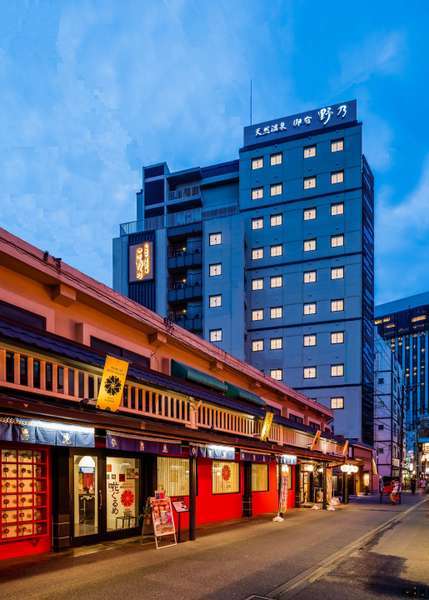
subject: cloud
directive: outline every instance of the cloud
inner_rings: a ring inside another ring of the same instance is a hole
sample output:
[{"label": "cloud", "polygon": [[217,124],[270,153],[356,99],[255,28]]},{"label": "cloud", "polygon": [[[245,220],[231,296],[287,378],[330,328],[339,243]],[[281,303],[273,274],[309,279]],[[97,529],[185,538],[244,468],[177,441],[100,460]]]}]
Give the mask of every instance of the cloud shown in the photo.
[{"label": "cloud", "polygon": [[401,202],[395,202],[393,190],[388,187],[382,188],[378,196],[378,205],[376,211],[376,266],[378,286],[383,292],[377,297],[377,302],[383,302],[425,291],[429,288],[429,273],[426,260],[429,254],[429,154],[423,162],[420,178],[414,190]]}]

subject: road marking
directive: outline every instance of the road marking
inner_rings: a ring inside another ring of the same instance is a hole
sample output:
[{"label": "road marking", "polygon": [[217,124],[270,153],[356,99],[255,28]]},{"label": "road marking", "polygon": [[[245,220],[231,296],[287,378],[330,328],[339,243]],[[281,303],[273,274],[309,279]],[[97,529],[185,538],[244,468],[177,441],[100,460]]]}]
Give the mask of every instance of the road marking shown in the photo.
[{"label": "road marking", "polygon": [[[429,500],[426,498],[404,511],[399,512],[393,517],[333,554],[323,561],[316,567],[312,567],[304,571],[295,577],[266,594],[266,598],[280,600],[288,600],[300,593],[303,589],[331,571],[333,567],[338,565],[343,560],[352,552],[367,544],[375,537],[403,519],[411,512]],[[254,595],[249,598],[255,598]]]}]

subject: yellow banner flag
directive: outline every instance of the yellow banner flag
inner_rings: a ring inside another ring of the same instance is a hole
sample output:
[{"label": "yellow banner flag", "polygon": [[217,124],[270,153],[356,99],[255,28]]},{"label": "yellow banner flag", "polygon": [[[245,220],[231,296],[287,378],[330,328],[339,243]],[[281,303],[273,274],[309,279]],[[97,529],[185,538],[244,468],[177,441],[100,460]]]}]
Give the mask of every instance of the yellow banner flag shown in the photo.
[{"label": "yellow banner flag", "polygon": [[96,405],[99,409],[109,410],[113,412],[117,411],[121,403],[125,381],[128,369],[128,362],[110,356],[106,356],[105,364]]},{"label": "yellow banner flag", "polygon": [[265,414],[261,430],[260,437],[261,441],[265,441],[267,440],[270,433],[273,420],[274,413],[272,412],[268,412],[268,410]]}]

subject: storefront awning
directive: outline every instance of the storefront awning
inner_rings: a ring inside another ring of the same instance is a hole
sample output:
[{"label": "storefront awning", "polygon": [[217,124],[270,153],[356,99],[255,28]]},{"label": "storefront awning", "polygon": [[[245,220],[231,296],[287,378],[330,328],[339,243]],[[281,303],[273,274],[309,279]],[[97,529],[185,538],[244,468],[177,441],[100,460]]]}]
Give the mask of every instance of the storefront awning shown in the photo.
[{"label": "storefront awning", "polygon": [[129,452],[141,452],[159,455],[182,456],[187,456],[189,453],[188,449],[183,447],[179,442],[175,443],[175,442],[159,440],[146,439],[141,437],[129,435],[125,435],[109,431],[106,431],[106,448],[113,450],[119,450]]},{"label": "storefront awning", "polygon": [[172,360],[171,363],[171,375],[182,378],[187,380],[216,390],[222,392],[227,392],[227,385],[223,382],[205,373],[179,362]]},{"label": "storefront awning", "polygon": [[0,416],[0,440],[4,441],[70,447],[76,447],[91,448],[95,447],[94,428],[73,425],[59,422],[43,421],[35,419],[29,419],[14,417]]},{"label": "storefront awning", "polygon": [[240,460],[243,461],[257,463],[264,463],[268,464],[272,460],[272,456],[268,454],[255,453],[248,451],[241,450],[240,453]]},{"label": "storefront awning", "polygon": [[226,394],[228,397],[237,398],[249,402],[258,406],[264,406],[266,405],[265,401],[255,394],[249,391],[239,387],[233,385],[229,383],[226,384],[227,389]]}]

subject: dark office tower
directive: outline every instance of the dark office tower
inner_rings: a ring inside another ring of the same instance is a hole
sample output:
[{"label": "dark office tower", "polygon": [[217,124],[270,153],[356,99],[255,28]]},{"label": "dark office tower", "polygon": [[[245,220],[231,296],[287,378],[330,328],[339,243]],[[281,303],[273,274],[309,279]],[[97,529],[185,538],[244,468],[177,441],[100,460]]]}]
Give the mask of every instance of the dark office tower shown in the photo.
[{"label": "dark office tower", "polygon": [[334,409],[336,431],[370,444],[373,440],[373,177],[362,152],[362,124],[357,121],[355,100],[251,126],[244,128],[244,145],[239,151],[239,160],[172,173],[164,163],[143,168],[143,189],[137,196],[137,221],[121,225],[119,238],[114,239],[114,288],[216,344],[226,351],[246,360],[273,378],[281,380]]}]

